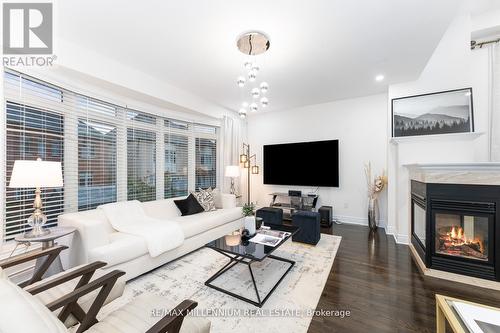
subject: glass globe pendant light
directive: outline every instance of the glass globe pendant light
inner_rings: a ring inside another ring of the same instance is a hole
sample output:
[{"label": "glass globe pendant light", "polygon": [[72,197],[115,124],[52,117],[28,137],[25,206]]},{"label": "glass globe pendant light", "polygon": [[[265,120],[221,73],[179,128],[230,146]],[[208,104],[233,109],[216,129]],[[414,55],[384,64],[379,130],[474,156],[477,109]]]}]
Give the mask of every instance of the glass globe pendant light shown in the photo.
[{"label": "glass globe pendant light", "polygon": [[250,82],[254,82],[256,80],[257,74],[256,72],[252,71],[251,70],[248,74],[248,78]]},{"label": "glass globe pendant light", "polygon": [[267,82],[262,82],[260,85],[260,89],[263,94],[267,93],[267,92],[269,88],[269,86]]},{"label": "glass globe pendant light", "polygon": [[250,109],[252,112],[256,112],[258,110],[258,106],[257,103],[254,103],[250,104]]},{"label": "glass globe pendant light", "polygon": [[244,87],[246,80],[243,76],[240,76],[238,77],[236,82],[239,87]]},{"label": "glass globe pendant light", "polygon": [[239,115],[242,119],[245,118],[246,118],[247,113],[246,109],[242,108],[239,111]]},{"label": "glass globe pendant light", "polygon": [[250,61],[246,61],[245,63],[244,61],[244,65],[245,69],[250,70],[252,69],[253,65],[254,64]]},{"label": "glass globe pendant light", "polygon": [[251,90],[251,94],[253,98],[258,98],[260,96],[260,92],[258,88],[254,88]]},{"label": "glass globe pendant light", "polygon": [[269,101],[267,97],[262,97],[260,100],[260,102],[262,106],[263,107],[267,107],[269,103]]}]

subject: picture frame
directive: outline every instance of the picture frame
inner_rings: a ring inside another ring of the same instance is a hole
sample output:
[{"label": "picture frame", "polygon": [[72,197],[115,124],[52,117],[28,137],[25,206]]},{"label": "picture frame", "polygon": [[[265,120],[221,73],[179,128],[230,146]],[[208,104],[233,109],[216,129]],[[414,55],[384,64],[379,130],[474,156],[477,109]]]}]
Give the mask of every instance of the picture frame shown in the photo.
[{"label": "picture frame", "polygon": [[469,133],[474,132],[473,99],[473,95],[472,88],[464,88],[417,95],[395,98],[391,100],[392,137],[400,137],[449,134],[456,133]]}]

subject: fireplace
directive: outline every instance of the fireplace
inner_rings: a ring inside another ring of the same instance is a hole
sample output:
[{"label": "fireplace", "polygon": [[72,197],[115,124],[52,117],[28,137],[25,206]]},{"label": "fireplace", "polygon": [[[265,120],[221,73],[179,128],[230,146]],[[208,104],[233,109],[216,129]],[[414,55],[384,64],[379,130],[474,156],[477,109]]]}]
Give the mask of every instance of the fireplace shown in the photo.
[{"label": "fireplace", "polygon": [[500,281],[500,244],[496,245],[500,240],[500,186],[423,183],[412,179],[411,188],[411,241],[416,251],[428,268],[435,269],[492,280]]}]

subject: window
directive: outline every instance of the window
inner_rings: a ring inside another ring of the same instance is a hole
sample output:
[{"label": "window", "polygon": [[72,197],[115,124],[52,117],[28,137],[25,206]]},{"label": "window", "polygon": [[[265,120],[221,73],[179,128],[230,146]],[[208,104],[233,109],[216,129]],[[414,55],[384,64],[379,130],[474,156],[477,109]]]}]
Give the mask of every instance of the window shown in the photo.
[{"label": "window", "polygon": [[154,132],[139,129],[129,128],[127,130],[127,196],[128,200],[150,201],[156,199],[156,136]]},{"label": "window", "polygon": [[78,196],[78,210],[86,210],[96,208],[98,205],[116,201],[116,143],[116,127],[104,123],[91,120],[82,119],[78,119],[78,149],[79,153],[78,164],[79,181]]},{"label": "window", "polygon": [[[92,172],[88,171],[82,171],[80,172],[79,173],[79,185],[81,186],[85,186],[87,187],[92,185]],[[79,195],[79,200],[82,196]]]},{"label": "window", "polygon": [[9,69],[4,69],[5,125],[1,133],[6,150],[5,161],[1,161],[5,178],[0,178],[0,186],[4,192],[4,199],[0,204],[0,215],[3,221],[1,237],[3,241],[11,240],[21,233],[28,231],[27,219],[33,212],[34,189],[8,188],[13,165],[16,160],[33,160],[39,157],[49,161],[61,161],[63,168],[64,188],[52,189],[42,189],[43,210],[48,218],[47,226],[55,226],[59,214],[93,209],[102,204],[125,200],[147,201],[162,197],[169,198],[187,195],[189,191],[201,188],[217,187],[217,127],[168,118],[114,104],[76,93]]},{"label": "window", "polygon": [[189,157],[188,148],[188,136],[169,134],[165,134],[165,160],[164,183],[164,197],[169,198],[187,195],[188,191],[188,161]]},{"label": "window", "polygon": [[[6,171],[5,206],[4,241],[12,239],[18,234],[30,230],[26,221],[33,211],[34,189],[7,188],[15,160],[34,160],[39,157],[43,160],[63,162],[63,138],[64,132],[62,115],[37,108],[6,101]],[[47,217],[47,226],[57,224],[57,216],[64,211],[64,196],[63,189],[42,189],[43,210]]]},{"label": "window", "polygon": [[202,188],[204,189],[210,187],[215,188],[216,186],[217,173],[216,166],[217,145],[215,139],[199,138],[195,138],[196,153],[195,176],[195,185],[196,189]]}]

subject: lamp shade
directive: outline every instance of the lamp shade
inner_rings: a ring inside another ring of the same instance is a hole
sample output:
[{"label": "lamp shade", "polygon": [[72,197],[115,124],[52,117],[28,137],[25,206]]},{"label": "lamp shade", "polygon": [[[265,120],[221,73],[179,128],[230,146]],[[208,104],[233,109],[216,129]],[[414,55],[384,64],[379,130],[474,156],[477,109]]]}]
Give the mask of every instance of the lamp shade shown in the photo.
[{"label": "lamp shade", "polygon": [[37,160],[36,161],[30,160],[15,160],[9,184],[9,187],[14,188],[38,188],[61,187],[63,186],[63,181],[61,163],[57,162]]},{"label": "lamp shade", "polygon": [[228,177],[235,178],[240,176],[240,170],[239,166],[231,165],[225,167],[225,177]]}]

